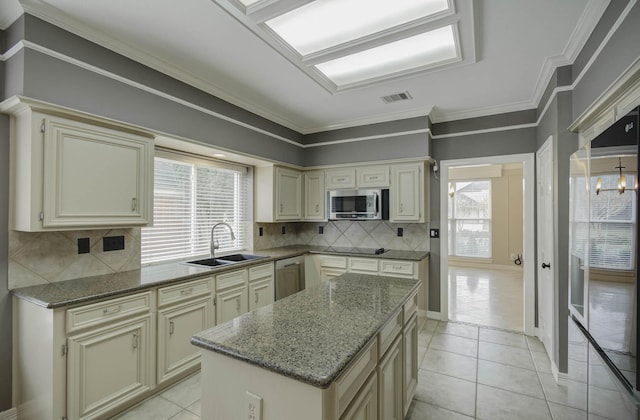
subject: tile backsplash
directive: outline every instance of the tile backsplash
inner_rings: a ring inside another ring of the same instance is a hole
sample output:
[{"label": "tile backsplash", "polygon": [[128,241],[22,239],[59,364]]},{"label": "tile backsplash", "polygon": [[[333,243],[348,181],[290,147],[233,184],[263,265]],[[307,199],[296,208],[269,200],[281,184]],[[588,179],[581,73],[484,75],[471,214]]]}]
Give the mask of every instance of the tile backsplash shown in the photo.
[{"label": "tile backsplash", "polygon": [[[9,289],[40,284],[53,283],[58,281],[131,270],[140,268],[140,228],[114,229],[83,231],[55,232],[29,232],[9,231],[9,264],[8,269]],[[103,252],[102,247],[103,237],[124,235],[125,243],[125,250]],[[78,254],[77,238],[89,238],[90,246],[90,253]]]},{"label": "tile backsplash", "polygon": [[[322,246],[356,247],[367,248],[385,248],[399,250],[416,250],[425,251],[429,250],[429,223],[420,224],[412,223],[391,223],[387,221],[331,221],[333,222],[310,223],[256,224],[254,230],[254,249],[257,250],[275,247],[299,244]],[[397,228],[403,228],[403,237],[397,236]],[[263,227],[263,236],[259,236],[259,227]],[[323,233],[319,234],[319,227],[323,226]],[[280,230],[285,226],[285,234]]]}]

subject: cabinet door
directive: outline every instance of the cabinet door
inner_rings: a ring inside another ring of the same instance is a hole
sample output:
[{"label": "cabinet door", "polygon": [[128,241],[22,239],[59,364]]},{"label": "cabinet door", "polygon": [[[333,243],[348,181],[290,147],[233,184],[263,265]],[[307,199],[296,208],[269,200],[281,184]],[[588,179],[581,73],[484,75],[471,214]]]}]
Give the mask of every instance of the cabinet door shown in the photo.
[{"label": "cabinet door", "polygon": [[276,204],[276,220],[298,220],[302,219],[302,173],[293,170],[282,168],[276,168],[276,193],[277,197]]},{"label": "cabinet door", "polygon": [[393,343],[380,363],[378,367],[378,388],[379,418],[383,420],[401,420],[404,418],[403,403],[403,363],[402,340],[399,334],[394,343]]},{"label": "cabinet door", "polygon": [[340,418],[342,420],[378,420],[378,400],[377,377],[376,372],[374,372],[360,390],[351,405]]},{"label": "cabinet door", "polygon": [[216,325],[230,320],[248,311],[247,296],[247,285],[242,286],[216,293]]},{"label": "cabinet door", "polygon": [[305,199],[304,219],[318,221],[326,220],[325,211],[326,194],[324,172],[320,171],[304,173],[305,185],[304,191]]},{"label": "cabinet door", "polygon": [[118,226],[145,225],[151,222],[152,207],[153,144],[151,139],[63,119],[51,118],[45,120],[43,215],[43,226],[47,228],[58,227]]},{"label": "cabinet door", "polygon": [[421,191],[423,187],[424,183],[421,179],[422,173],[422,164],[409,164],[405,165],[391,166],[392,182],[390,189],[390,217],[391,221],[409,221],[418,222],[423,220],[422,216],[424,204],[424,197]]},{"label": "cabinet door", "polygon": [[270,304],[274,302],[273,277],[261,280],[252,282],[249,283],[249,310],[253,310]]},{"label": "cabinet door", "polygon": [[388,187],[390,184],[390,175],[389,166],[368,166],[356,168],[357,180],[357,188],[382,187]]},{"label": "cabinet door", "polygon": [[354,188],[356,187],[355,169],[351,168],[352,169],[341,169],[327,170],[325,175],[326,185],[327,189]]},{"label": "cabinet door", "polygon": [[102,328],[68,339],[67,384],[67,402],[69,417],[75,419],[89,417],[93,418],[109,410],[117,407],[150,389],[152,385],[152,368],[154,349],[150,344],[155,342],[152,338],[150,327],[151,315],[146,316]]},{"label": "cabinet door", "polygon": [[213,315],[212,298],[208,297],[180,304],[158,311],[158,382],[164,381],[199,364],[200,360],[200,353],[197,347],[192,346],[190,342],[191,336],[212,326]]},{"label": "cabinet door", "polygon": [[403,355],[403,366],[404,370],[403,379],[403,388],[404,414],[406,415],[414,395],[417,386],[418,376],[418,349],[417,342],[418,338],[417,317],[414,315],[405,325],[402,338]]}]

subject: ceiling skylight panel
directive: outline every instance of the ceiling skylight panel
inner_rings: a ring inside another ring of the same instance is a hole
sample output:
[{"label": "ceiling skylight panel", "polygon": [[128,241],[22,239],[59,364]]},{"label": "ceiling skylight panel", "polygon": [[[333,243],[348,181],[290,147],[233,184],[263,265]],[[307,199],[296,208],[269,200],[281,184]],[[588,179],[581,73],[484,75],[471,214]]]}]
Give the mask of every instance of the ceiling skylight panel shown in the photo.
[{"label": "ceiling skylight panel", "polygon": [[316,65],[318,69],[339,87],[382,77],[424,68],[459,58],[458,50],[453,26],[449,25],[441,28],[339,58]]},{"label": "ceiling skylight panel", "polygon": [[265,22],[271,29],[303,56],[389,29],[420,19],[449,10],[451,5],[448,0],[317,0]]}]

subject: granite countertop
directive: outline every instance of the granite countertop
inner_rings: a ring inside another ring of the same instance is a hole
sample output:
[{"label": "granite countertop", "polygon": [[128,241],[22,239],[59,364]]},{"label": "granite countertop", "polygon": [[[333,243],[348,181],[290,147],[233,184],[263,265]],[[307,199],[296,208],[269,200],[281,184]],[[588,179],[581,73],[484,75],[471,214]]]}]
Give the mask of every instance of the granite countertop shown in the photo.
[{"label": "granite countertop", "polygon": [[334,279],[326,281],[252,312],[246,313],[233,320],[201,332],[192,337],[191,343],[201,348],[223,354],[321,388],[326,388],[332,383],[390,318],[393,314],[419,287],[419,281],[391,277],[348,273]]},{"label": "granite countertop", "polygon": [[[263,256],[264,258],[215,267],[202,267],[180,263],[171,263],[148,266],[137,270],[102,275],[13,289],[12,294],[17,297],[43,307],[52,309],[85,303],[96,300],[123,295],[145,290],[150,288],[200,277],[243,268],[276,260],[312,253],[330,253],[338,255],[354,255],[353,253],[333,252],[326,247],[300,245],[268,249],[256,251],[246,251],[252,254]],[[362,255],[363,257],[397,259],[418,261],[428,256],[429,252],[403,251],[395,251],[391,250],[379,255]]]}]

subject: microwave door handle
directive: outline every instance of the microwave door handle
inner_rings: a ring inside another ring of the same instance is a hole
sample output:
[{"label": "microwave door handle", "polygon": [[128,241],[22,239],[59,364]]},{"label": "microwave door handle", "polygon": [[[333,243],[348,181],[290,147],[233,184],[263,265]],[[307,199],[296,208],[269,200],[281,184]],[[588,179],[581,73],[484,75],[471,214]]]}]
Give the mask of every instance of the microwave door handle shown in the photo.
[{"label": "microwave door handle", "polygon": [[375,197],[375,209],[376,215],[379,214],[379,196],[376,192]]}]

